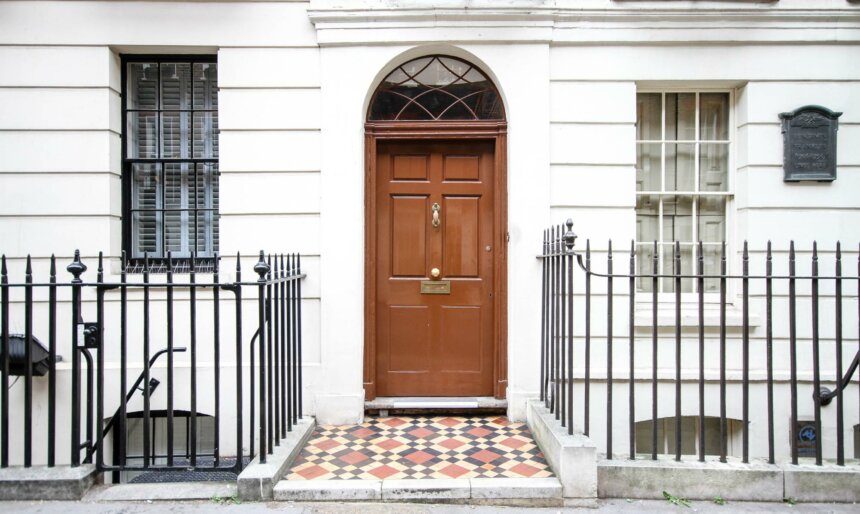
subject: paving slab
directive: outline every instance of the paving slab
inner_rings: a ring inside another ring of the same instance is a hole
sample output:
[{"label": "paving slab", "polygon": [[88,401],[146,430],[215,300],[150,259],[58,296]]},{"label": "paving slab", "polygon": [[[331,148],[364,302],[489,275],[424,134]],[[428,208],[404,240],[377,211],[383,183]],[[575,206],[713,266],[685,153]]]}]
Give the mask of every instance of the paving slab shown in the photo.
[{"label": "paving slab", "polygon": [[560,482],[556,477],[550,478],[480,478],[470,479],[471,499],[531,499],[562,498],[562,487]]},{"label": "paving slab", "polygon": [[787,464],[783,465],[785,497],[807,502],[825,501],[848,502],[860,502],[860,466],[852,463],[844,466],[838,466],[832,463],[826,463],[821,466],[801,463],[797,465]]},{"label": "paving slab", "polygon": [[274,488],[274,499],[280,501],[378,501],[382,499],[382,480],[330,480],[308,481],[292,481],[282,480]]},{"label": "paving slab", "polygon": [[312,434],[316,425],[314,418],[307,417],[299,420],[299,422],[293,425],[293,430],[287,433],[286,437],[281,439],[280,445],[273,447],[273,454],[267,455],[265,463],[261,463],[258,455],[242,472],[237,479],[239,497],[244,501],[263,501],[273,499],[273,488],[289,469],[296,457],[298,456]]},{"label": "paving slab", "polygon": [[762,461],[743,463],[735,459],[722,463],[712,459],[705,462],[691,461],[678,462],[668,457],[657,460],[603,460],[598,465],[598,482],[599,496],[603,498],[624,498],[657,499],[663,498],[663,491],[668,491],[677,496],[689,499],[708,500],[718,497],[733,501],[781,501],[783,497],[783,476],[779,467]]},{"label": "paving slab", "polygon": [[466,479],[403,479],[401,480],[384,480],[382,484],[382,499],[386,501],[464,501],[470,499],[470,481]]},{"label": "paving slab", "polygon": [[104,485],[95,487],[84,497],[86,501],[95,502],[108,501],[112,502],[123,501],[171,501],[208,500],[237,497],[237,484],[233,482],[184,482],[182,483],[157,483]]},{"label": "paving slab", "polygon": [[20,501],[25,500],[79,500],[96,480],[95,466],[89,464],[76,467],[66,465],[51,467],[37,466],[28,468],[22,467],[11,467],[0,469],[0,500]]}]

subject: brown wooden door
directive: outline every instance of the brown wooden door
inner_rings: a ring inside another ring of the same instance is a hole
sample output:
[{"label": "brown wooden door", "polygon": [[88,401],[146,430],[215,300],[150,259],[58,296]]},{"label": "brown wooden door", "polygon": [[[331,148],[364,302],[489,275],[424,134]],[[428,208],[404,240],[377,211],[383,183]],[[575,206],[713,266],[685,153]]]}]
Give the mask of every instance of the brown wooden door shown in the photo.
[{"label": "brown wooden door", "polygon": [[[377,394],[383,396],[493,396],[494,302],[494,200],[493,196],[494,141],[437,142],[378,142],[376,159],[377,243],[375,251],[377,284],[376,321],[376,346]],[[433,267],[440,270],[439,280],[450,280],[450,294],[421,294],[421,281],[430,280]],[[439,224],[433,227],[433,204],[438,204]]]}]

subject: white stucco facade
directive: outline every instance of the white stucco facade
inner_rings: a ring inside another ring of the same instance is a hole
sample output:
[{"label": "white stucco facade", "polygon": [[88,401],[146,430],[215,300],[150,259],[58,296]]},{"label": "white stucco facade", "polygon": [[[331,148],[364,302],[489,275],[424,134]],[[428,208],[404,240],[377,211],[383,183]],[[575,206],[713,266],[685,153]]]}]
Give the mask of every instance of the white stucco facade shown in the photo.
[{"label": "white stucco facade", "polygon": [[[749,240],[755,270],[770,239],[781,270],[790,239],[807,259],[813,240],[820,242],[823,272],[831,271],[834,242],[841,240],[847,269],[857,268],[860,208],[860,4],[847,0],[709,1],[523,0],[490,1],[313,0],[309,1],[38,1],[0,1],[0,252],[8,257],[10,272],[20,274],[29,253],[37,273],[45,273],[52,252],[66,260],[78,248],[92,269],[99,250],[109,258],[108,274],[117,272],[122,245],[121,54],[217,54],[219,79],[221,255],[244,254],[250,264],[259,248],[301,252],[307,277],[304,283],[304,395],[307,411],[323,423],[355,423],[363,417],[365,168],[364,125],[371,95],[384,76],[401,63],[422,55],[447,54],[472,62],[490,75],[503,97],[507,122],[508,304],[507,335],[509,416],[524,420],[526,399],[537,396],[540,370],[540,248],[543,228],[572,218],[581,244],[589,238],[595,262],[604,262],[608,238],[624,250],[636,236],[636,94],[640,91],[718,90],[730,93],[731,129],[727,231],[731,268],[737,269],[742,241]],[[780,114],[812,103],[843,113],[839,120],[837,181],[783,183]],[[785,319],[777,323],[777,395],[786,395]],[[823,369],[833,370],[831,315],[823,321]],[[753,305],[753,344],[761,344],[763,308],[760,296]],[[739,348],[738,311],[730,312],[730,355]],[[845,355],[853,355],[858,336],[856,325],[845,329]],[[671,385],[666,382],[660,416],[674,415]],[[761,394],[763,360],[753,358],[754,395]],[[636,418],[649,419],[648,384],[644,384]],[[619,384],[627,367],[625,342],[616,347]],[[783,408],[776,421],[777,438],[787,438],[788,418]],[[857,312],[856,284],[849,284],[845,312]],[[850,440],[860,412],[846,410],[846,439]],[[595,342],[595,369],[605,369],[605,355]],[[617,316],[616,334],[627,334],[626,316]],[[698,409],[692,394],[683,407],[692,416]],[[802,361],[801,380],[810,381],[809,361]],[[594,305],[593,318],[603,320],[606,306]],[[641,363],[649,362],[649,345],[640,345]],[[801,417],[809,417],[812,402],[801,403]],[[671,351],[666,354],[666,378],[672,376]],[[737,405],[730,405],[729,417],[740,418]],[[598,411],[591,426],[605,425]],[[600,447],[604,436],[591,430]],[[666,349],[675,344],[667,331]]]}]

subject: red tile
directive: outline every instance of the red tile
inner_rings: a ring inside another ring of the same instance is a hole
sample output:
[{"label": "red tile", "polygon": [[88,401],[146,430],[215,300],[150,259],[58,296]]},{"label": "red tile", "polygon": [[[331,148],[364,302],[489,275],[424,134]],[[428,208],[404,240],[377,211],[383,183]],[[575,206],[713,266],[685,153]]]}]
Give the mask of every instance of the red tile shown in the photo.
[{"label": "red tile", "polygon": [[310,480],[328,473],[326,469],[320,466],[316,465],[296,472],[300,475],[305,479]]},{"label": "red tile", "polygon": [[528,444],[528,442],[516,438],[510,437],[498,443],[513,449],[517,449],[524,445]]},{"label": "red tile", "polygon": [[490,463],[502,456],[497,453],[493,452],[489,450],[484,449],[470,456],[484,463]]},{"label": "red tile", "polygon": [[394,439],[387,439],[375,444],[378,446],[386,450],[391,450],[398,447],[404,444]]},{"label": "red tile", "polygon": [[397,427],[407,423],[407,422],[400,418],[389,418],[382,421],[382,423],[392,427]]},{"label": "red tile", "polygon": [[349,433],[353,436],[362,439],[375,434],[375,432],[365,427],[361,427]]},{"label": "red tile", "polygon": [[530,465],[524,463],[520,463],[513,467],[509,470],[526,477],[530,477],[541,470]]},{"label": "red tile", "polygon": [[313,444],[313,446],[322,450],[327,451],[331,449],[340,445],[340,443],[332,439],[325,439],[321,441]]},{"label": "red tile", "polygon": [[384,479],[399,472],[395,469],[387,465],[382,465],[367,472],[373,475],[380,479]]},{"label": "red tile", "polygon": [[368,459],[369,457],[363,453],[358,451],[353,452],[338,458],[341,460],[349,464],[354,465],[358,463]]},{"label": "red tile", "polygon": [[447,476],[454,478],[456,478],[468,472],[468,470],[462,467],[455,464],[452,464],[448,466],[439,470],[439,472]]},{"label": "red tile", "polygon": [[456,439],[450,438],[445,440],[438,443],[439,445],[449,449],[453,450],[467,443],[465,443]]},{"label": "red tile", "polygon": [[430,435],[434,435],[432,434],[436,433],[423,427],[419,427],[407,432],[408,434],[418,438],[425,438]]},{"label": "red tile", "polygon": [[462,423],[462,420],[455,419],[455,418],[448,417],[437,421],[437,423],[444,425],[448,427],[452,427],[458,425]]},{"label": "red tile", "polygon": [[416,464],[422,464],[427,461],[435,457],[431,454],[421,450],[418,451],[413,452],[405,456],[405,458]]},{"label": "red tile", "polygon": [[501,417],[491,420],[493,423],[502,426],[506,426],[510,425],[510,421],[505,417]]},{"label": "red tile", "polygon": [[476,427],[472,429],[467,431],[467,433],[476,437],[484,437],[492,433],[491,431],[481,427]]}]

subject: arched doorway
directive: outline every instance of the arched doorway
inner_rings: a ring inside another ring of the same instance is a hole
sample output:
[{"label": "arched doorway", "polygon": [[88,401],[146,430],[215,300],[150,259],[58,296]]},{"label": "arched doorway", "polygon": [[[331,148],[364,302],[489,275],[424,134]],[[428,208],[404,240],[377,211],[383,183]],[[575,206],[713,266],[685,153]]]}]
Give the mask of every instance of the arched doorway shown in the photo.
[{"label": "arched doorway", "polygon": [[395,68],[378,86],[369,105],[366,124],[366,152],[365,345],[364,384],[367,400],[382,396],[490,396],[504,398],[507,381],[506,332],[506,126],[504,106],[497,88],[483,71],[467,61],[450,56],[435,55],[416,58]]}]

